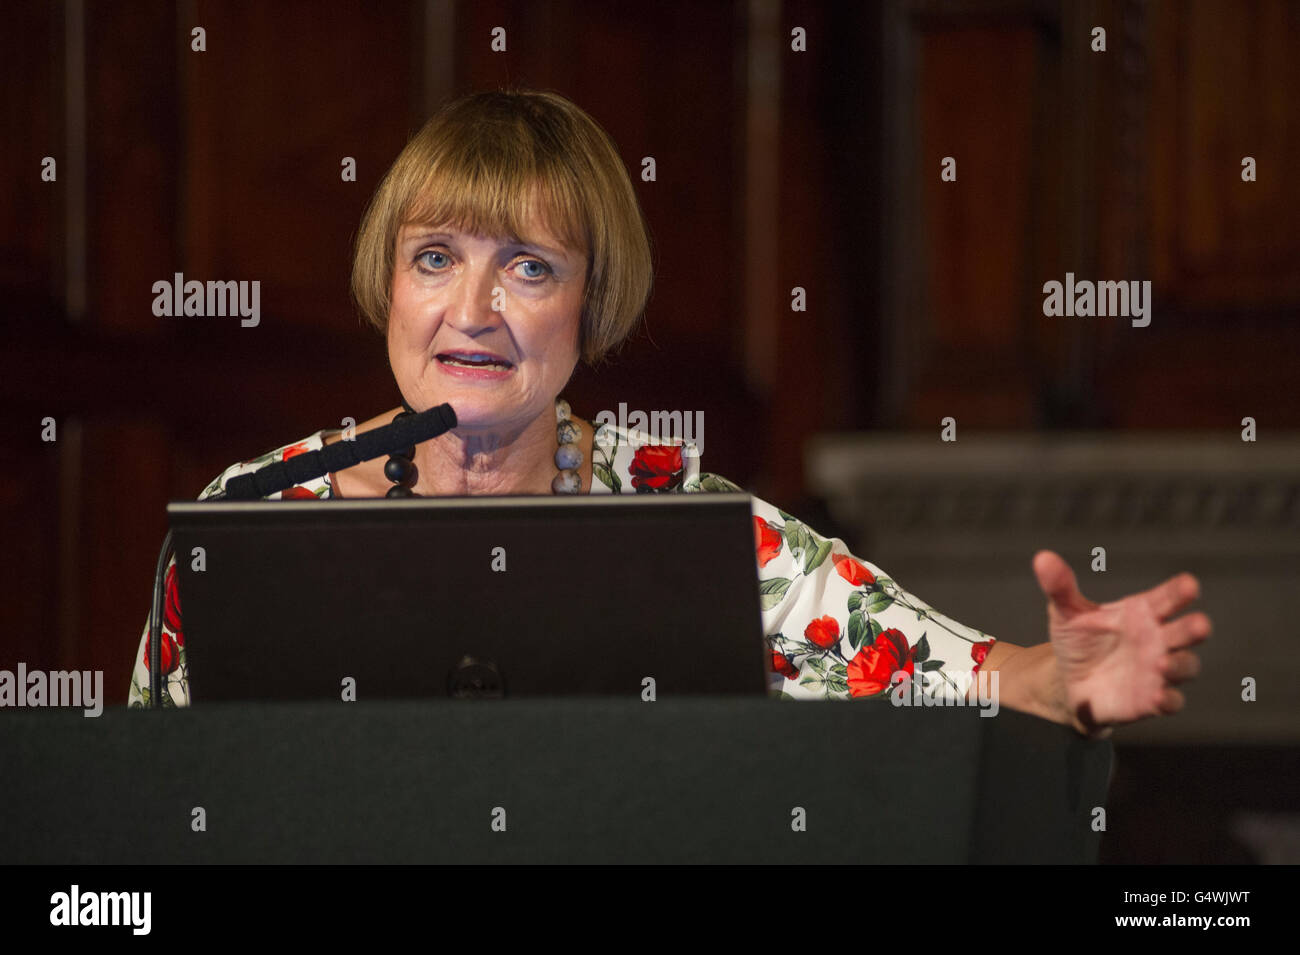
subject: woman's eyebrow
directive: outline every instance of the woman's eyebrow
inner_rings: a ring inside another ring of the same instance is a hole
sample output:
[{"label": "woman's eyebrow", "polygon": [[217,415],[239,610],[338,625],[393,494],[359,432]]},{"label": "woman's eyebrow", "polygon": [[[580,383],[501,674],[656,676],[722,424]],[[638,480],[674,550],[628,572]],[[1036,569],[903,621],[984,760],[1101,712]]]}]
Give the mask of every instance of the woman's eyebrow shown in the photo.
[{"label": "woman's eyebrow", "polygon": [[407,243],[422,242],[431,239],[449,239],[453,237],[448,233],[442,232],[422,232],[412,231],[407,233],[402,241]]},{"label": "woman's eyebrow", "polygon": [[557,248],[551,247],[535,241],[518,240],[517,244],[536,249],[555,258],[569,258],[568,254],[562,250]]}]

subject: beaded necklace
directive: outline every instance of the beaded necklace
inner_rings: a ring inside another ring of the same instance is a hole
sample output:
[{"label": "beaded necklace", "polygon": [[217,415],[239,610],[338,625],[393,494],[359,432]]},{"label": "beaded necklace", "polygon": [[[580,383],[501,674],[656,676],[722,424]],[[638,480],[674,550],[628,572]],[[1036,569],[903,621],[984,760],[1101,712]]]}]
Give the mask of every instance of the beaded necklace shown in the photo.
[{"label": "beaded necklace", "polygon": [[[556,494],[578,494],[581,489],[581,478],[578,471],[583,462],[584,456],[579,444],[582,429],[571,417],[571,408],[567,401],[558,397],[555,403],[557,426],[557,447],[555,462],[558,472],[552,483],[552,491]],[[391,455],[383,468],[385,477],[395,485],[387,491],[386,498],[418,497],[412,489],[418,478],[418,471],[413,461],[415,450],[413,445]],[[416,414],[403,398],[403,410],[396,415],[394,420]]]}]

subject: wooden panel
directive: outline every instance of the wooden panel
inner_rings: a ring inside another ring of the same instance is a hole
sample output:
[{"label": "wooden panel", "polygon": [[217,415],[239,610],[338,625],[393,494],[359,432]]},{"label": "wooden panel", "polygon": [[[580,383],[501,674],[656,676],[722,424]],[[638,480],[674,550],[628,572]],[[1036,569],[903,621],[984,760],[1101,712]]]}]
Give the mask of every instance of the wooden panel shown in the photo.
[{"label": "wooden panel", "polygon": [[101,416],[86,424],[83,440],[83,464],[80,507],[77,575],[82,584],[78,596],[77,632],[64,665],[101,670],[105,673],[105,695],[108,702],[124,702],[140,633],[148,615],[154,569],[167,524],[163,507],[172,481],[167,433],[160,425]]},{"label": "wooden panel", "polygon": [[[207,29],[207,53],[188,50],[189,21],[180,24],[187,43],[179,58],[185,84],[185,108],[182,115],[186,171],[183,214],[184,257],[150,264],[160,279],[179,269],[198,279],[260,280],[263,322],[295,326],[305,332],[354,329],[357,318],[347,299],[352,240],[366,202],[409,134],[409,103],[421,76],[409,38],[415,22],[409,4],[316,3],[297,1],[273,4],[200,4],[195,24]],[[357,160],[357,182],[341,181],[341,160],[348,155]]]},{"label": "wooden panel", "polygon": [[59,576],[60,515],[59,510],[59,445],[40,442],[41,414],[37,408],[19,410],[8,405],[12,410],[0,430],[0,444],[5,450],[5,467],[0,470],[0,527],[4,528],[5,550],[0,581],[0,670],[13,670],[19,661],[34,669],[49,669],[60,663],[60,617],[55,586]]},{"label": "wooden panel", "polygon": [[1261,441],[1280,430],[1300,428],[1300,404],[1296,392],[1295,356],[1300,355],[1300,329],[1284,323],[1286,316],[1276,316],[1272,321],[1244,319],[1239,315],[1220,313],[1201,327],[1188,324],[1176,316],[1163,316],[1163,326],[1144,329],[1151,334],[1130,338],[1128,347],[1115,353],[1098,372],[1098,390],[1105,395],[1111,423],[1118,428],[1180,428],[1203,427],[1239,432],[1244,415],[1256,418]]},{"label": "wooden panel", "polygon": [[[73,171],[66,147],[62,5],[36,1],[7,4],[0,39],[0,139],[0,176],[6,184],[0,196],[0,289],[3,293],[0,355],[7,354],[12,335],[38,335],[63,323],[66,196]],[[61,466],[67,445],[41,441],[42,418],[61,416],[59,397],[42,390],[40,380],[25,381],[13,374],[0,381],[0,456],[0,523],[5,547],[0,564],[0,669],[13,671],[20,662],[33,669],[51,669],[60,663],[62,621],[58,596],[61,542],[67,528],[60,512]],[[56,159],[57,181],[41,181],[42,157]]]},{"label": "wooden panel", "polygon": [[[1300,151],[1300,125],[1296,121],[1296,104],[1300,97],[1300,61],[1295,54],[1295,42],[1300,33],[1300,7],[1285,0],[1247,0],[1231,5],[1201,3],[1157,6],[1153,11],[1151,69],[1153,88],[1150,116],[1154,195],[1154,266],[1158,292],[1164,300],[1187,310],[1300,307],[1300,229],[1300,192],[1295,173],[1295,157]],[[1253,156],[1257,163],[1257,182],[1242,182],[1242,157]]]},{"label": "wooden panel", "polygon": [[[1035,263],[1029,245],[1035,163],[1035,99],[1037,72],[1037,30],[1031,23],[1015,26],[930,30],[919,35],[917,117],[920,133],[918,160],[925,239],[925,286],[929,300],[921,336],[927,347],[918,372],[918,390],[908,424],[933,429],[944,415],[958,415],[966,425],[1005,427],[1031,424],[1035,383],[1025,347],[1028,329],[1035,316],[1026,309],[1027,274]],[[940,181],[942,158],[956,159],[956,182]]]},{"label": "wooden panel", "polygon": [[[931,244],[926,281],[930,294],[932,335],[947,346],[977,345],[983,350],[1004,350],[1018,342],[1021,276],[1028,260],[1026,245],[1032,153],[1035,34],[1031,28],[928,32],[920,38],[920,75],[918,113],[921,130],[920,163],[926,226]],[[941,160],[948,155],[956,160],[957,182],[940,181]]]},{"label": "wooden panel", "polygon": [[[176,84],[177,46],[174,6],[162,0],[130,4],[87,4],[86,26],[87,262],[87,324],[116,333],[158,334],[161,321],[152,315],[152,283],[172,274],[177,246],[176,185],[181,174],[176,150],[179,106]],[[96,42],[110,36],[113,42]]]},{"label": "wooden panel", "polygon": [[[1140,112],[1146,126],[1127,124],[1143,135],[1131,169],[1125,169],[1117,143],[1109,165],[1099,165],[1105,215],[1098,250],[1105,267],[1118,271],[1126,261],[1147,263],[1155,297],[1152,325],[1145,329],[1114,328],[1107,336],[1095,383],[1111,425],[1127,428],[1206,427],[1236,432],[1244,415],[1258,419],[1261,440],[1278,429],[1300,427],[1300,396],[1293,385],[1300,335],[1294,320],[1300,303],[1300,234],[1293,225],[1300,216],[1300,183],[1292,173],[1299,144],[1294,105],[1300,93],[1300,71],[1293,50],[1300,14],[1293,4],[1254,0],[1237,4],[1152,5],[1149,12],[1135,77],[1111,86],[1111,114]],[[1258,160],[1258,182],[1241,181],[1241,159],[1248,154]],[[1121,189],[1122,176],[1134,175],[1141,188],[1131,197]],[[1113,119],[1112,136],[1123,136],[1126,127]],[[1127,208],[1126,229],[1114,224]],[[1126,255],[1127,244],[1136,242],[1136,253]]]},{"label": "wooden panel", "polygon": [[[781,73],[777,168],[779,186],[777,250],[773,280],[763,288],[776,299],[776,372],[765,410],[765,468],[756,489],[784,507],[797,510],[803,491],[803,445],[808,436],[819,431],[861,424],[871,405],[874,330],[879,326],[870,292],[879,278],[873,266],[877,245],[870,218],[876,196],[872,120],[876,113],[863,87],[870,73],[860,52],[877,41],[868,12],[854,7],[800,2],[783,4],[774,55]],[[796,26],[806,31],[806,52],[791,51],[791,33]],[[793,312],[791,292],[797,286],[806,291],[806,311]]]},{"label": "wooden panel", "polygon": [[[0,152],[0,180],[7,184],[0,192],[0,221],[17,227],[0,230],[0,288],[4,288],[8,308],[48,313],[61,277],[64,196],[68,167],[64,141],[62,91],[62,21],[60,6],[40,0],[23,0],[5,5],[5,28],[0,34],[0,83],[6,94],[0,97],[0,137],[6,145]],[[59,179],[52,183],[41,181],[41,163],[44,156],[55,157]]]}]

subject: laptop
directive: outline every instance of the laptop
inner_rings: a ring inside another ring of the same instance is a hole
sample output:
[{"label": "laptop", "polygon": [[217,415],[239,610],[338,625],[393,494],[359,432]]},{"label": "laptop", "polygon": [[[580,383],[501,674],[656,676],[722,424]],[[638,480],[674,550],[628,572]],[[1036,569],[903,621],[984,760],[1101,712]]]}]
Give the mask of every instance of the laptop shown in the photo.
[{"label": "laptop", "polygon": [[564,497],[486,497],[171,503],[168,508],[177,559],[191,698],[196,706],[211,701],[281,701],[450,697],[624,696],[644,699],[691,695],[764,695],[767,682],[749,494],[711,493]]}]

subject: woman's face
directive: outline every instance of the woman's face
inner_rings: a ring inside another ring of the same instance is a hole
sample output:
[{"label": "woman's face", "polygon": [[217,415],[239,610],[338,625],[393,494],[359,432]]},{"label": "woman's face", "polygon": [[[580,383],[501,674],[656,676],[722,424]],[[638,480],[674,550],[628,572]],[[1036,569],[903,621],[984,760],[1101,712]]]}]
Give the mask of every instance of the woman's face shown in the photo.
[{"label": "woman's face", "polygon": [[554,400],[571,377],[579,356],[579,327],[587,267],[585,252],[566,248],[536,220],[527,233],[534,243],[472,235],[447,228],[407,224],[398,233],[387,337],[390,364],[401,392],[417,411],[449,401],[457,414],[459,431],[517,433],[542,414],[551,415]]}]

